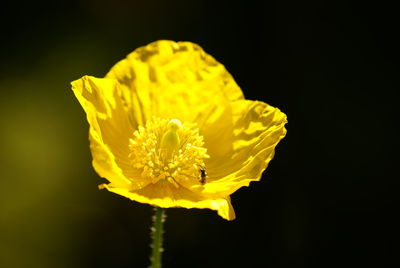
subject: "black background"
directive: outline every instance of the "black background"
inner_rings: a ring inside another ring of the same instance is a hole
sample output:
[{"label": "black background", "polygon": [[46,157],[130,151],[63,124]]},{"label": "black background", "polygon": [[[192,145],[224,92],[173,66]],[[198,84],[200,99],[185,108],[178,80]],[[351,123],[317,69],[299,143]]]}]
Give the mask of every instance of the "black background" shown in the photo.
[{"label": "black background", "polygon": [[[287,136],[278,146],[275,158],[264,174],[262,180],[236,192],[231,198],[238,218],[232,222],[223,221],[213,211],[203,210],[169,209],[166,225],[164,267],[361,267],[368,264],[383,268],[399,264],[398,175],[398,148],[399,138],[397,110],[398,70],[398,15],[395,7],[381,2],[325,1],[268,1],[264,4],[248,1],[103,1],[88,0],[84,1],[44,1],[17,2],[2,5],[1,27],[2,31],[0,72],[2,105],[10,101],[18,106],[2,110],[2,131],[21,131],[11,114],[28,102],[27,114],[32,109],[59,117],[56,121],[37,120],[37,127],[45,126],[55,145],[67,143],[71,151],[63,159],[68,168],[52,194],[32,208],[22,205],[17,208],[4,204],[12,202],[26,202],[18,197],[32,191],[26,184],[34,176],[36,181],[42,177],[27,169],[23,180],[16,179],[18,172],[1,173],[2,191],[15,193],[13,199],[2,198],[0,228],[0,247],[9,249],[0,255],[0,267],[144,267],[148,266],[150,206],[131,202],[124,198],[96,188],[101,181],[92,169],[87,137],[87,124],[83,113],[69,88],[69,82],[87,74],[101,77],[119,60],[136,48],[159,39],[183,40],[197,43],[227,67],[248,98],[261,100],[279,108],[288,115]],[[20,168],[30,161],[21,156],[18,164],[6,160],[13,147],[3,147],[9,141],[2,139],[2,170]],[[58,132],[66,133],[63,140],[55,137]],[[21,84],[13,89],[14,80]],[[50,154],[64,154],[62,150]],[[28,133],[25,138],[34,137]]]}]

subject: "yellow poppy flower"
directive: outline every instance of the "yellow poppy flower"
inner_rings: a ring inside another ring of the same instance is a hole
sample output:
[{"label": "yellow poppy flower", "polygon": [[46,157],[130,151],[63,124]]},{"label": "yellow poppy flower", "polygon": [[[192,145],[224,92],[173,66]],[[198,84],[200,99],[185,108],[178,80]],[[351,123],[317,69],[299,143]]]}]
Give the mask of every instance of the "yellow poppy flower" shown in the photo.
[{"label": "yellow poppy flower", "polygon": [[146,203],[160,207],[206,208],[216,210],[221,217],[228,220],[235,219],[235,214],[230,201],[230,195],[242,186],[248,186],[250,182],[259,180],[269,161],[273,158],[275,145],[285,136],[286,115],[279,110],[263,102],[244,99],[243,93],[225,67],[205,52],[197,45],[190,42],[177,42],[162,40],[137,49],[115,65],[103,79],[87,76],[72,82],[72,89],[86,113],[90,127],[89,136],[94,168],[99,175],[110,182],[99,186],[137,202]]}]

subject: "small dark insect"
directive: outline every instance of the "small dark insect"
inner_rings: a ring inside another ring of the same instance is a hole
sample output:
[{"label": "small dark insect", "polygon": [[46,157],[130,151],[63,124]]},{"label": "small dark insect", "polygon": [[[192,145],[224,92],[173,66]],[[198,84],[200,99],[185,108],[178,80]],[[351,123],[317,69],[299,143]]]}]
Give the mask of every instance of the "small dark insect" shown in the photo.
[{"label": "small dark insect", "polygon": [[200,171],[200,176],[199,181],[203,186],[206,182],[206,180],[207,174],[205,168],[202,167],[198,170]]}]

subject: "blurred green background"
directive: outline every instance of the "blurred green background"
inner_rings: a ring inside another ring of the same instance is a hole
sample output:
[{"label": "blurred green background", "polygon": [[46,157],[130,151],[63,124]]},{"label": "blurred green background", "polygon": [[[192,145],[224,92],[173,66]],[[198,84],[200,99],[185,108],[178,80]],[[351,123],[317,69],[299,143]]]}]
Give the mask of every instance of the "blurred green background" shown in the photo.
[{"label": "blurred green background", "polygon": [[87,137],[88,127],[83,111],[70,90],[70,82],[86,74],[101,77],[118,61],[137,47],[159,39],[185,40],[197,43],[227,67],[242,88],[247,98],[262,100],[280,108],[289,115],[288,135],[278,147],[276,157],[264,175],[263,180],[235,193],[232,199],[238,218],[232,222],[223,221],[213,211],[201,210],[169,209],[168,214],[164,261],[166,267],[332,267],[395,264],[399,262],[395,248],[399,240],[397,213],[398,191],[397,171],[398,121],[397,113],[398,69],[398,21],[394,7],[349,1],[323,2],[319,1],[293,2],[272,1],[265,4],[248,1],[111,1],[78,0],[72,1],[35,1],[4,3],[1,8],[0,121],[0,267],[147,267],[151,208],[96,188],[102,181],[92,169]]}]

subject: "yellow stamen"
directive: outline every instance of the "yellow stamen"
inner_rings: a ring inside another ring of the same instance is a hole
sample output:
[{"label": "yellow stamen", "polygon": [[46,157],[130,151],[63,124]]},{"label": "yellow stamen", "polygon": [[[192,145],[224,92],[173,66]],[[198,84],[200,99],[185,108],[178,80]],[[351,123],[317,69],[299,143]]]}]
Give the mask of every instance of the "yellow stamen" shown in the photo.
[{"label": "yellow stamen", "polygon": [[175,187],[183,186],[188,187],[199,185],[200,168],[205,166],[204,159],[209,157],[207,154],[207,149],[203,147],[204,143],[203,138],[199,133],[199,129],[195,127],[195,124],[189,123],[182,123],[177,119],[163,119],[154,117],[146,122],[146,127],[141,127],[133,133],[133,138],[130,139],[130,148],[131,152],[129,156],[132,160],[132,165],[140,171],[142,177],[155,183],[161,180],[169,183]]}]

